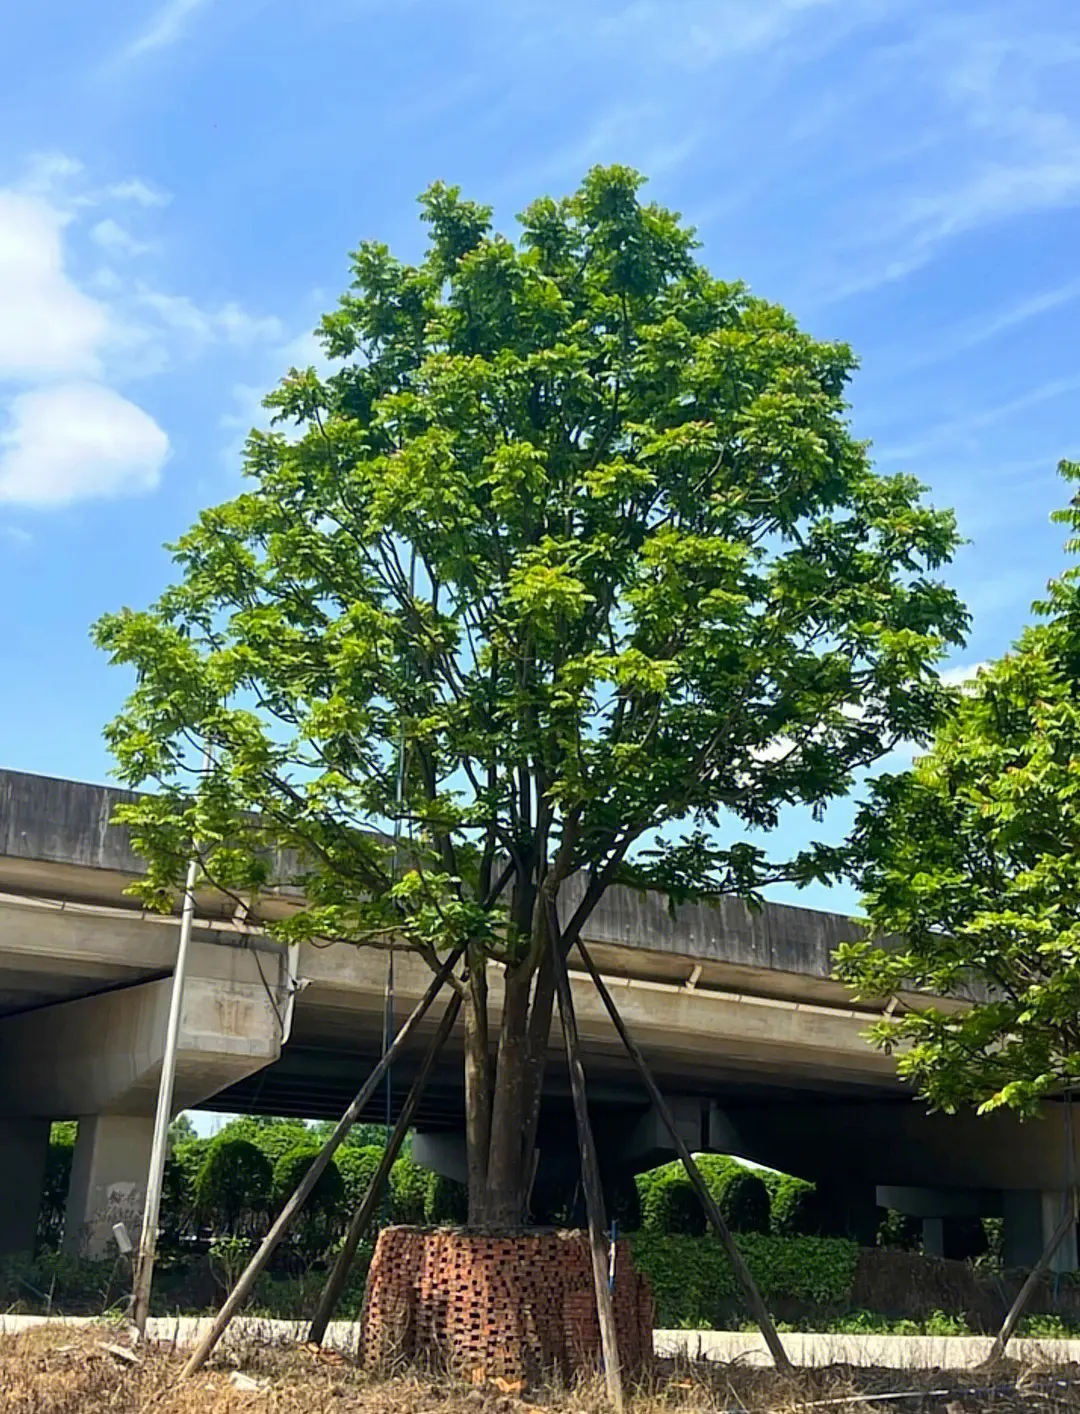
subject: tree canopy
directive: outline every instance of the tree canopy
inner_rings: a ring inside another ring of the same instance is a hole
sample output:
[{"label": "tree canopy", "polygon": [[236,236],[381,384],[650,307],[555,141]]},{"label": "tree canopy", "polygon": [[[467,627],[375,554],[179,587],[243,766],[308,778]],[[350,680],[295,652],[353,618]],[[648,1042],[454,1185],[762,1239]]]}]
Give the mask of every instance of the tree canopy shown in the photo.
[{"label": "tree canopy", "polygon": [[[570,198],[537,200],[522,214],[516,242],[493,232],[490,211],[438,182],[420,200],[430,245],[414,265],[367,241],[352,256],[353,285],[319,329],[333,372],[293,369],[267,400],[277,424],[247,440],[248,491],[202,515],[174,549],[180,578],[151,609],[107,615],[96,641],[138,676],[131,698],[107,733],[124,780],[155,792],[122,812],[149,867],[136,889],[151,906],[172,906],[194,836],[208,877],[243,897],[267,883],[274,851],[295,849],[306,905],[271,926],[281,937],[408,945],[431,959],[456,943],[470,946],[473,1149],[531,1142],[530,1110],[551,1009],[551,981],[530,991],[556,933],[567,948],[612,880],[755,895],[770,882],[832,876],[844,855],[820,845],[776,860],[745,836],[772,829],[788,805],[821,810],[899,739],[926,739],[941,701],[934,665],[966,629],[963,607],[936,575],[957,544],[952,515],[926,506],[912,477],[879,475],[847,425],[844,392],[856,361],[846,344],[815,340],[783,309],[707,273],[676,214],[642,200],[636,172],[597,167]],[[486,1033],[486,958],[507,966],[497,1081]],[[558,912],[563,886],[576,873],[586,881],[572,911]],[[494,1167],[522,1172],[520,1152]]]},{"label": "tree canopy", "polygon": [[[1025,630],[1010,653],[983,668],[959,692],[928,753],[907,772],[877,780],[856,828],[873,936],[840,949],[839,973],[862,996],[906,996],[909,1001],[873,1029],[877,1044],[897,1049],[900,1068],[934,1105],[949,1111],[970,1103],[985,1111],[1005,1106],[1029,1113],[1046,1096],[1074,1088],[1080,1073],[1080,571],[1074,566],[1051,583],[1037,623]],[[1069,551],[1080,550],[1080,497],[1054,518],[1070,527]],[[1063,462],[1059,469],[1068,482],[1080,482],[1080,464]],[[949,996],[966,1000],[959,1007],[930,1000]]]}]

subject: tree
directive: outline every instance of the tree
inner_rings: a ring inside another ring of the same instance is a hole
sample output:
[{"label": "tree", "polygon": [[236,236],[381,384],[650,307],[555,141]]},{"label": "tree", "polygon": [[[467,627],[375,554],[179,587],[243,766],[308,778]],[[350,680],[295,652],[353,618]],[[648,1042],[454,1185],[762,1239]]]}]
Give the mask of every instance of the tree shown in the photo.
[{"label": "tree", "polygon": [[[1006,1106],[1030,1114],[1044,1097],[1075,1087],[1080,1073],[1080,674],[1080,571],[1074,566],[1050,585],[1039,622],[1025,630],[1009,654],[984,668],[956,694],[952,712],[937,732],[932,750],[905,773],[879,779],[856,828],[872,934],[839,950],[838,971],[860,997],[924,994],[873,1028],[876,1044],[897,1051],[899,1068],[935,1107],[950,1112],[969,1104],[985,1112]],[[1067,548],[1080,550],[1080,496],[1054,517],[1073,531]],[[1068,482],[1080,482],[1080,464],[1062,462],[1059,469]],[[944,996],[959,999],[963,1005],[942,1005]]]},{"label": "tree", "polygon": [[216,1236],[235,1235],[251,1225],[267,1208],[271,1195],[273,1169],[266,1155],[248,1140],[220,1135],[210,1145],[195,1181],[195,1198],[198,1210],[213,1225]]},{"label": "tree", "polygon": [[194,1125],[187,1112],[177,1115],[170,1124],[168,1134],[170,1149],[174,1150],[179,1144],[191,1141],[197,1137]]},{"label": "tree", "polygon": [[[110,614],[96,626],[97,643],[137,673],[137,687],[107,733],[124,780],[155,792],[120,811],[149,867],[135,891],[149,906],[172,907],[194,837],[209,879],[249,900],[279,868],[305,887],[307,906],[268,927],[283,940],[334,939],[411,948],[431,962],[455,945],[467,948],[465,1075],[471,1223],[513,1227],[525,1209],[553,996],[553,945],[568,951],[607,887],[617,881],[754,897],[769,882],[831,877],[844,852],[819,846],[776,860],[741,833],[770,831],[788,806],[820,811],[899,738],[926,739],[941,698],[933,665],[964,633],[963,607],[934,576],[957,544],[952,515],[929,509],[911,477],[878,475],[845,423],[844,389],[856,361],[847,345],[814,340],[782,309],[712,276],[696,261],[694,236],[669,210],[640,201],[637,173],[597,167],[570,198],[538,200],[523,213],[518,243],[492,233],[489,211],[438,182],[421,199],[431,245],[416,265],[369,241],[353,255],[353,286],[320,327],[332,374],[293,369],[267,400],[277,425],[247,440],[248,491],[203,515],[174,548],[181,578],[149,611]],[[499,1034],[489,1029],[488,962],[504,964]],[[572,910],[564,900],[573,875],[585,880]]]}]

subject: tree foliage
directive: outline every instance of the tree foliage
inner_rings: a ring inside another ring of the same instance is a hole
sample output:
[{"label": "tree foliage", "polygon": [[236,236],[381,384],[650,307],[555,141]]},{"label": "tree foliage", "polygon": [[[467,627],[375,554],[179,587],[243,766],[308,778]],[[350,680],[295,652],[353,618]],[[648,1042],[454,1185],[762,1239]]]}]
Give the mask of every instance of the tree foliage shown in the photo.
[{"label": "tree foliage", "polygon": [[[937,733],[932,750],[907,773],[878,780],[857,829],[873,935],[839,950],[839,973],[862,996],[900,996],[904,1005],[872,1032],[878,1045],[897,1050],[900,1069],[936,1107],[949,1111],[970,1103],[985,1111],[1007,1106],[1029,1113],[1048,1094],[1075,1087],[1080,1076],[1080,629],[1080,571],[1074,567],[1052,582],[1038,622],[1024,631],[1012,650],[957,692],[952,714]],[[1080,497],[1054,518],[1070,527],[1069,551],[1080,550]],[[1068,482],[1080,482],[1080,465],[1063,462],[1059,469]]]},{"label": "tree foliage", "polygon": [[[248,438],[246,492],[206,512],[174,548],[180,578],[151,609],[110,614],[96,626],[97,643],[136,672],[136,689],[107,734],[125,781],[155,792],[120,811],[149,867],[135,891],[152,907],[173,905],[194,836],[209,879],[248,899],[276,873],[304,886],[306,906],[268,926],[285,940],[399,941],[430,959],[467,943],[472,977],[466,1015],[471,1196],[489,1189],[492,1221],[517,1221],[524,1200],[552,991],[544,970],[554,936],[566,949],[609,884],[621,877],[685,893],[728,890],[753,898],[767,882],[832,876],[843,856],[820,846],[774,860],[745,833],[771,830],[789,805],[820,811],[898,739],[925,739],[940,704],[933,664],[964,632],[963,608],[935,576],[957,543],[952,516],[927,507],[911,477],[878,475],[846,424],[844,390],[856,361],[847,345],[814,340],[782,309],[710,274],[696,259],[694,235],[669,211],[640,199],[637,173],[595,168],[570,198],[536,200],[523,214],[517,243],[491,231],[490,211],[438,182],[421,199],[430,247],[415,265],[368,241],[353,254],[353,285],[319,330],[334,371],[292,370],[267,400],[277,426]],[[499,1045],[488,1039],[484,963],[494,957],[508,967]],[[558,909],[566,881],[581,872],[587,884],[573,911]],[[212,764],[196,770],[204,741]]]},{"label": "tree foliage", "polygon": [[266,1209],[270,1199],[273,1171],[270,1162],[264,1153],[248,1140],[220,1135],[211,1143],[195,1180],[195,1198],[198,1209],[219,1235],[236,1235],[252,1226]]}]

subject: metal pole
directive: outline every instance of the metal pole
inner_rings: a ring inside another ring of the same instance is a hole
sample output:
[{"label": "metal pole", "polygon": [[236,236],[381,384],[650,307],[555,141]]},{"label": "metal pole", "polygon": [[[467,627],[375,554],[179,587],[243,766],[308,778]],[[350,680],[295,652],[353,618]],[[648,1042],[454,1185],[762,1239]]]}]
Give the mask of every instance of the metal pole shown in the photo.
[{"label": "metal pole", "polygon": [[[145,1333],[149,1310],[169,1127],[171,1123],[177,1053],[189,948],[195,912],[195,887],[198,871],[198,854],[193,840],[193,852],[188,866],[182,908],[178,947],[173,976],[147,1183],[146,1198],[133,1290],[132,1319],[141,1338]],[[212,763],[208,746],[202,763],[205,774]]]}]

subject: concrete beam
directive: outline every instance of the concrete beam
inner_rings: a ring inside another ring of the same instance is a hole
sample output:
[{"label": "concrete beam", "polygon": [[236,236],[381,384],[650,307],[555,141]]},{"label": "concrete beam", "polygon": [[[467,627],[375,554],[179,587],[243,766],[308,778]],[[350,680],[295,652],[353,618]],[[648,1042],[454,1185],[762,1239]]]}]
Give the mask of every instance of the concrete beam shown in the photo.
[{"label": "concrete beam", "polygon": [[[35,1116],[153,1113],[159,1081],[172,979],[164,979],[32,1011],[0,1021],[0,1074],[7,1078],[0,1092],[0,1114]],[[182,1015],[175,1097],[177,1110],[193,1106],[274,1061],[280,1054],[280,1029],[275,1009],[283,1006],[283,988],[275,998],[261,982],[255,957],[243,951],[193,946]]]}]

